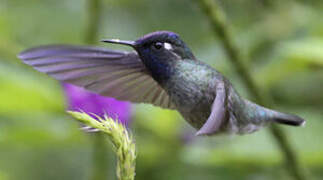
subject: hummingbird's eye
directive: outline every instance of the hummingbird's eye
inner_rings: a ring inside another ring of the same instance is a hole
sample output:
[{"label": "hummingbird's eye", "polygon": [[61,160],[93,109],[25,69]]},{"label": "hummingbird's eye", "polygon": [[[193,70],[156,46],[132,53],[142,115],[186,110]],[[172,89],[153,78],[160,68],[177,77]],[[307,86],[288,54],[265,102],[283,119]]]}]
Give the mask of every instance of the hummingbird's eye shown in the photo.
[{"label": "hummingbird's eye", "polygon": [[154,48],[158,50],[162,48],[163,47],[163,43],[159,42],[157,42],[153,44]]}]

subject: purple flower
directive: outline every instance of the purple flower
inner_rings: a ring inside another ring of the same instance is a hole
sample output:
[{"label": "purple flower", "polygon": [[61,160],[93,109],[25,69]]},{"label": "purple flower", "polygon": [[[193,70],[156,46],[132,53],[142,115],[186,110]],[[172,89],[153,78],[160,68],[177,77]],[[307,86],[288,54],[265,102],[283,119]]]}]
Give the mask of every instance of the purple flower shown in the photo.
[{"label": "purple flower", "polygon": [[119,101],[113,98],[105,97],[92,93],[81,88],[70,84],[64,83],[63,85],[68,103],[68,109],[75,111],[83,111],[87,113],[93,113],[101,117],[105,114],[114,119],[119,119],[122,124],[128,125],[130,122],[131,110],[131,106],[129,102],[125,102]]}]

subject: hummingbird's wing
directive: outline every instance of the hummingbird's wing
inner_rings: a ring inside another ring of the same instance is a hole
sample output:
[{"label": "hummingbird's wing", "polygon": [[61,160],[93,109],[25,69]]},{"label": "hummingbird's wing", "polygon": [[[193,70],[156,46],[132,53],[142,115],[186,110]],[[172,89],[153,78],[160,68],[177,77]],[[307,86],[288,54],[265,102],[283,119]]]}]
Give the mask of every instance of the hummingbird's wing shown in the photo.
[{"label": "hummingbird's wing", "polygon": [[140,59],[136,52],[119,51],[102,48],[82,46],[62,45],[52,45],[48,46],[43,46],[27,50],[19,54],[18,57],[23,60],[23,62],[34,67],[38,71],[46,73],[58,80],[76,85],[105,96],[113,97],[119,100],[123,100],[138,103],[148,103],[165,108],[174,109],[174,106],[171,102],[168,95],[150,75]]},{"label": "hummingbird's wing", "polygon": [[195,134],[197,135],[211,135],[216,133],[220,128],[224,121],[226,113],[226,105],[225,107],[226,101],[226,95],[225,86],[223,82],[219,83],[218,82],[216,89],[216,97],[214,101],[212,106],[211,113],[207,120],[200,130]]}]

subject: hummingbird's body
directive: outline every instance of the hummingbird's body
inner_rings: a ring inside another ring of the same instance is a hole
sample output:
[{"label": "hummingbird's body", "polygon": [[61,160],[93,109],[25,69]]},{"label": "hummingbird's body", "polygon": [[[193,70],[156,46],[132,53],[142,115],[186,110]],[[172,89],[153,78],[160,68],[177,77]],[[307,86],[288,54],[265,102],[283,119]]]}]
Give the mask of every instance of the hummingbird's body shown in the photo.
[{"label": "hummingbird's body", "polygon": [[276,122],[296,126],[303,125],[305,121],[299,117],[267,109],[240,97],[231,84],[223,75],[211,67],[196,59],[191,51],[176,33],[161,31],[148,34],[136,41],[104,40],[103,42],[131,45],[137,52],[127,52],[89,47],[60,45],[36,48],[23,52],[19,56],[25,63],[33,66],[38,70],[46,73],[59,80],[77,85],[99,94],[133,102],[150,103],[160,107],[178,110],[187,122],[198,130],[197,135],[211,135],[225,132],[239,134],[250,133],[269,123]]},{"label": "hummingbird's body", "polygon": [[186,60],[172,65],[175,71],[172,75],[167,81],[162,84],[162,88],[163,87],[170,97],[171,101],[175,104],[176,108],[190,124],[194,127],[198,129],[202,127],[205,122],[210,114],[213,101],[216,95],[215,87],[215,83],[221,80],[222,76],[213,69],[206,65],[198,61],[194,60]]},{"label": "hummingbird's body", "polygon": [[[256,130],[262,126],[268,123],[265,118],[268,115],[265,109],[241,98],[236,92],[229,81],[221,74],[211,67],[197,60],[184,60],[170,65],[174,70],[174,72],[162,85],[170,97],[176,108],[181,114],[194,128],[199,129],[205,124],[211,112],[211,108],[216,95],[216,88],[218,83],[224,83],[228,94],[226,104],[229,110],[226,116],[226,121],[221,125],[221,129],[218,133],[224,132],[237,133],[239,134],[250,133]],[[254,108],[248,108],[252,106]],[[236,121],[238,117],[239,121]]]}]

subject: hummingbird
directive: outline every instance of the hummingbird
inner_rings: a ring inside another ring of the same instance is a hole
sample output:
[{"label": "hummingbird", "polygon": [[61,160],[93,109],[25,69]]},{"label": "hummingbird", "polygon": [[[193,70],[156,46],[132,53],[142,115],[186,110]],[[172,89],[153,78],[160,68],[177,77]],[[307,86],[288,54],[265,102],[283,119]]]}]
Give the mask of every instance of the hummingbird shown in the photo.
[{"label": "hummingbird", "polygon": [[190,49],[176,33],[168,31],[157,31],[145,35],[134,41],[114,39],[105,39],[100,42],[119,44],[132,47],[135,51],[123,51],[97,47],[69,45],[50,45],[33,48],[21,52],[18,56],[22,61],[35,69],[63,82],[70,83],[101,95],[135,103],[149,103],[163,108],[177,110],[188,123],[197,130],[196,135],[213,135],[225,133],[232,134],[244,134],[251,133],[269,124],[276,123],[294,126],[301,126],[305,124],[305,120],[295,115],[280,112],[263,107],[240,96],[227,78],[223,76],[220,72],[196,58]]}]

